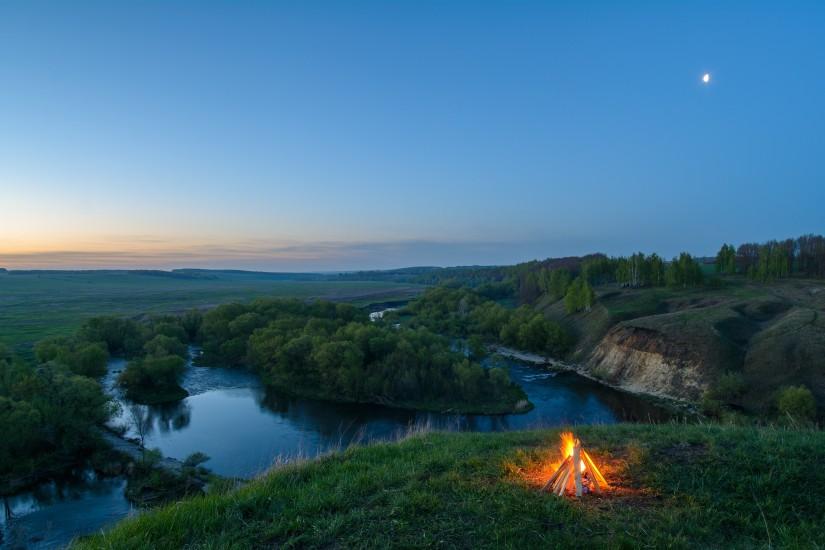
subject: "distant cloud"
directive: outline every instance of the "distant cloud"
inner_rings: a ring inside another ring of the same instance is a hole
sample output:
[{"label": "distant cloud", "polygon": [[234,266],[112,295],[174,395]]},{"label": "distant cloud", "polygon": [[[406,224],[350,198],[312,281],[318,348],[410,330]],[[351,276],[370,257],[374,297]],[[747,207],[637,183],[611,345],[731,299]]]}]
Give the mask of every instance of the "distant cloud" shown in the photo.
[{"label": "distant cloud", "polygon": [[167,240],[150,237],[121,237],[111,240],[109,248],[102,250],[65,250],[0,253],[0,267],[23,269],[75,269],[148,268],[167,269],[188,267],[302,271],[324,271],[392,268],[417,265],[434,265],[503,264],[552,255],[554,251],[547,248],[547,244],[503,242],[442,242],[427,240],[410,240],[375,242],[339,242],[331,241],[306,243],[251,240],[228,244],[206,245],[202,244],[172,247]]}]

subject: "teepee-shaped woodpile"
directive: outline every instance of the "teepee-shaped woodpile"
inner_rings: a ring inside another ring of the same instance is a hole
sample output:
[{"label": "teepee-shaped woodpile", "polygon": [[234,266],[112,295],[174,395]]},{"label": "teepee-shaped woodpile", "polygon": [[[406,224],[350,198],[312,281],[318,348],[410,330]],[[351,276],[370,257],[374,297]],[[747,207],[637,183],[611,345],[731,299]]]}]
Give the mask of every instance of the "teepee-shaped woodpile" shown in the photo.
[{"label": "teepee-shaped woodpile", "polygon": [[584,492],[594,491],[599,494],[602,489],[607,487],[607,482],[587,452],[581,448],[581,443],[569,432],[561,433],[563,461],[541,491],[549,491],[559,496],[563,495],[569,489],[575,492],[575,497],[581,497]]}]

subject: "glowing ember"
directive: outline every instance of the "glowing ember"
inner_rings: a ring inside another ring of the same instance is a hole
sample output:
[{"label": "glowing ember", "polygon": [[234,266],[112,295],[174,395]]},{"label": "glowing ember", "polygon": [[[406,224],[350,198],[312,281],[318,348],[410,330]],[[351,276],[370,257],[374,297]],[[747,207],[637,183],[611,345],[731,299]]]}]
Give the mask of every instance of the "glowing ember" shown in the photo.
[{"label": "glowing ember", "polygon": [[562,432],[561,437],[561,446],[562,462],[556,471],[543,488],[543,490],[551,491],[559,496],[563,495],[569,488],[580,498],[584,492],[594,491],[598,493],[608,486],[605,479],[587,452],[581,448],[581,442],[570,432]]}]

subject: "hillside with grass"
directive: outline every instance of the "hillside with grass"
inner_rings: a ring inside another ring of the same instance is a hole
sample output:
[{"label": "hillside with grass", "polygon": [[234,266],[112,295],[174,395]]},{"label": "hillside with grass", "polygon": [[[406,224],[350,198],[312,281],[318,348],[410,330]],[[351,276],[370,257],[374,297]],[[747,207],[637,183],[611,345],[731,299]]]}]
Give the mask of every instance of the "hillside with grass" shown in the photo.
[{"label": "hillside with grass", "polygon": [[455,547],[459,548],[556,547],[792,548],[825,546],[825,509],[821,502],[825,476],[818,459],[825,454],[825,434],[818,431],[707,425],[650,425],[581,426],[574,429],[611,485],[603,495],[587,494],[579,500],[538,491],[559,461],[559,430],[549,430],[492,434],[416,434],[403,442],[350,449],[315,460],[282,466],[244,487],[215,489],[213,493],[157,509],[123,521],[108,532],[75,543],[77,549],[321,547]]},{"label": "hillside with grass", "polygon": [[709,396],[733,407],[761,413],[770,412],[778,389],[801,384],[809,388],[820,405],[825,403],[825,281],[805,279],[789,279],[766,283],[753,282],[743,277],[730,277],[720,286],[682,289],[664,288],[622,288],[616,285],[596,287],[597,299],[590,310],[568,315],[562,302],[545,297],[538,305],[548,318],[557,320],[574,332],[578,342],[568,358],[581,365],[584,373],[629,390],[697,401]]}]

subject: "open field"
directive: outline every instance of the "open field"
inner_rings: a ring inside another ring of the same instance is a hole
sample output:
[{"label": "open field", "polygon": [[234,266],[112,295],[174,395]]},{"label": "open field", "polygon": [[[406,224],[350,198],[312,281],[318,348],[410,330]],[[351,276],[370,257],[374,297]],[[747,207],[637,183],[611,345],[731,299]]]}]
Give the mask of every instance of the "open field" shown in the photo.
[{"label": "open field", "polygon": [[46,336],[70,334],[87,318],[106,314],[129,315],[170,312],[263,296],[275,297],[320,298],[353,303],[359,305],[405,299],[418,294],[424,287],[403,283],[367,281],[287,280],[260,273],[226,272],[211,272],[202,276],[164,276],[154,272],[103,271],[99,272],[50,272],[0,273],[0,342],[10,346],[16,351],[25,354],[29,352],[33,343]]},{"label": "open field", "polygon": [[801,548],[821,548],[825,543],[825,507],[820,503],[825,474],[817,459],[825,453],[825,432],[727,426],[664,424],[660,425],[577,426],[575,430],[611,485],[602,496],[586,495],[579,501],[538,492],[558,459],[558,431],[549,430],[492,434],[432,434],[414,437],[400,443],[350,449],[315,461],[283,467],[245,487],[177,503],[124,521],[110,532],[81,542],[78,548],[253,548],[307,547],[410,548],[433,547],[462,548]]}]

